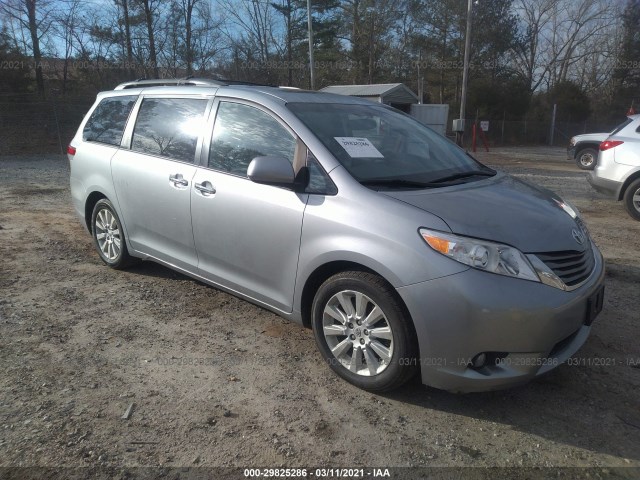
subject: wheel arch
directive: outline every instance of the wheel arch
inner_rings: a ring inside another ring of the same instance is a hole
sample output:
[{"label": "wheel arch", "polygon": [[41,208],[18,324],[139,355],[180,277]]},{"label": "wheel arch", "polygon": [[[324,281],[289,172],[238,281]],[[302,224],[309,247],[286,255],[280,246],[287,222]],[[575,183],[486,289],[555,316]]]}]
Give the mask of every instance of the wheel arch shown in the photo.
[{"label": "wheel arch", "polygon": [[619,201],[623,200],[625,192],[631,183],[640,178],[640,170],[637,170],[627,177],[621,187],[618,193],[617,200]]},{"label": "wheel arch", "polygon": [[584,142],[580,142],[575,145],[575,152],[574,159],[577,159],[581,151],[587,148],[591,148],[599,152],[599,148],[600,142],[586,141]]},{"label": "wheel arch", "polygon": [[415,327],[409,311],[404,301],[390,281],[383,275],[371,268],[361,263],[352,261],[334,260],[323,264],[317,267],[307,278],[303,287],[300,302],[302,323],[304,327],[311,328],[311,312],[313,300],[318,289],[322,283],[335,274],[346,271],[362,271],[370,273],[379,277],[388,285],[395,298],[409,321],[409,326],[415,336]]},{"label": "wheel arch", "polygon": [[84,217],[85,223],[89,232],[92,233],[92,227],[91,223],[93,210],[97,202],[102,199],[109,199],[103,192],[97,191],[92,191],[87,197],[85,202]]}]

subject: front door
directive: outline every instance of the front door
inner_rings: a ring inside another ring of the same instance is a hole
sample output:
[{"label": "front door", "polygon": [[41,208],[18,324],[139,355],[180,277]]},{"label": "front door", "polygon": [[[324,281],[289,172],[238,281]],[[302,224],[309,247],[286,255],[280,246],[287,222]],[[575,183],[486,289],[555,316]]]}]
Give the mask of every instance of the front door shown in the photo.
[{"label": "front door", "polygon": [[284,156],[294,162],[297,142],[292,133],[270,113],[251,105],[221,100],[218,107],[206,165],[198,169],[193,179],[192,198],[192,221],[195,243],[199,259],[199,273],[207,279],[289,313],[292,307],[303,217],[308,195],[284,188],[254,183],[246,177],[247,168],[252,159],[258,156]]}]

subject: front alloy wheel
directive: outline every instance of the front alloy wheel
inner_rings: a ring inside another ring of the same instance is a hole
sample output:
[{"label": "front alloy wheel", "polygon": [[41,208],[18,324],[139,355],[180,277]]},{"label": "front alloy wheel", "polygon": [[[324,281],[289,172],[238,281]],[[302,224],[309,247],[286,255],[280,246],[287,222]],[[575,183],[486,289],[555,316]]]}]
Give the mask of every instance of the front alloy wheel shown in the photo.
[{"label": "front alloy wheel", "polygon": [[335,373],[360,388],[375,392],[392,390],[407,382],[417,370],[417,342],[411,321],[396,292],[380,277],[369,272],[349,271],[336,274],[325,281],[316,292],[312,307],[312,325],[317,345],[324,358]]},{"label": "front alloy wheel", "polygon": [[326,304],[323,314],[323,333],[325,341],[335,358],[346,368],[357,375],[372,376],[382,373],[387,367],[393,355],[393,332],[383,311],[375,302],[361,292],[350,290],[343,290],[332,296]]}]

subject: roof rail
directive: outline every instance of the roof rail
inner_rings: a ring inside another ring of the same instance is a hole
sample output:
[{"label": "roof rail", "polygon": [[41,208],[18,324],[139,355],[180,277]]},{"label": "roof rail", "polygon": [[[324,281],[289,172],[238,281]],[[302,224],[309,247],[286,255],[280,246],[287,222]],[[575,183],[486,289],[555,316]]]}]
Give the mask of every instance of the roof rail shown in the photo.
[{"label": "roof rail", "polygon": [[163,86],[223,86],[236,85],[259,86],[272,86],[269,85],[238,80],[212,79],[187,77],[180,79],[149,79],[143,78],[133,81],[125,82],[118,85],[113,90],[121,90],[135,88]]},{"label": "roof rail", "polygon": [[118,85],[113,90],[121,90],[135,88],[162,86],[223,86],[229,84],[224,81],[198,78],[192,78],[189,77],[181,79],[148,79],[144,78],[133,81],[125,82]]}]

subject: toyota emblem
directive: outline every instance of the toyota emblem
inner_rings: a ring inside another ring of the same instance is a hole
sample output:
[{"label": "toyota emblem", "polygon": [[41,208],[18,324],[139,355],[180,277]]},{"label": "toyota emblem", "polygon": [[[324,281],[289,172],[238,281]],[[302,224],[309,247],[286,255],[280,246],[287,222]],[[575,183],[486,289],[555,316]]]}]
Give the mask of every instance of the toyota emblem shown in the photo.
[{"label": "toyota emblem", "polygon": [[578,230],[574,228],[573,230],[572,228],[572,235],[574,239],[578,244],[583,245],[584,243],[584,235]]}]

